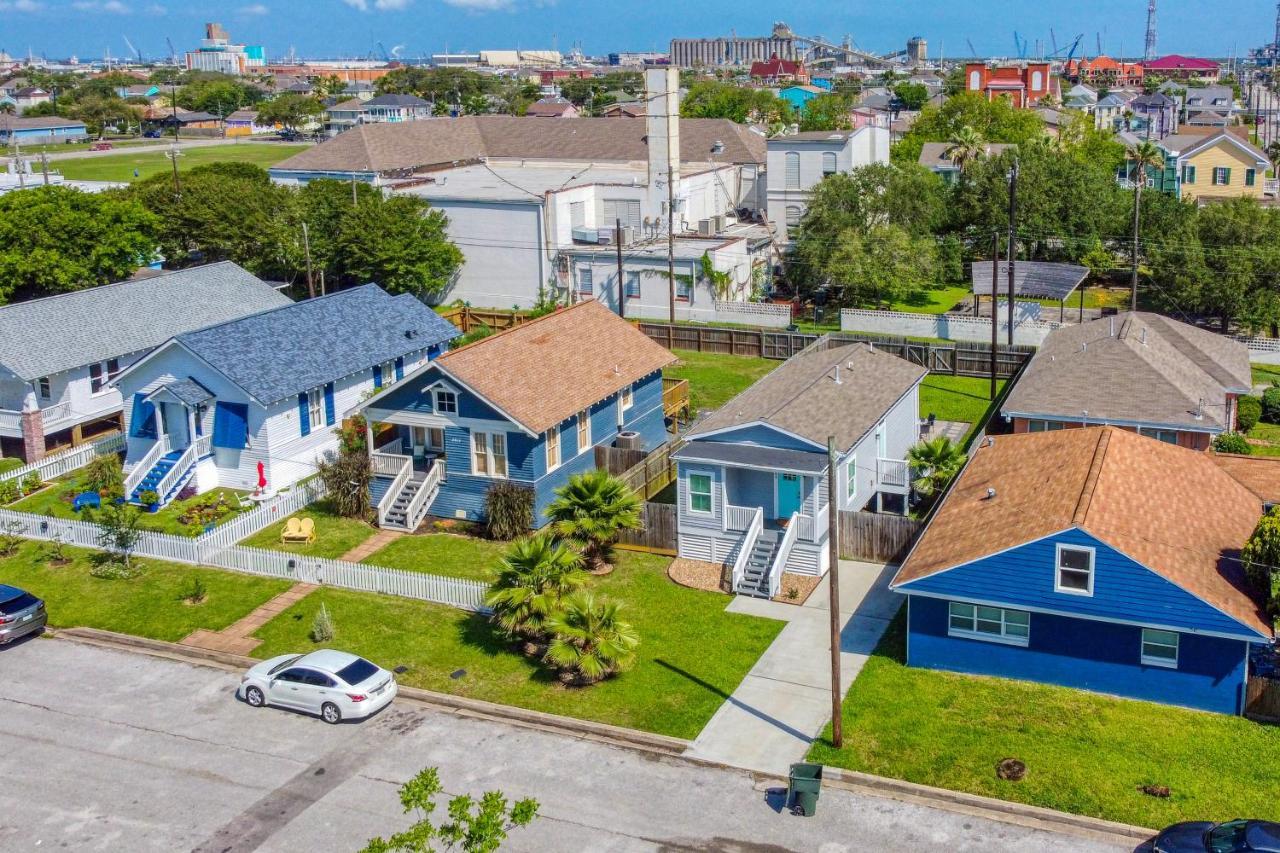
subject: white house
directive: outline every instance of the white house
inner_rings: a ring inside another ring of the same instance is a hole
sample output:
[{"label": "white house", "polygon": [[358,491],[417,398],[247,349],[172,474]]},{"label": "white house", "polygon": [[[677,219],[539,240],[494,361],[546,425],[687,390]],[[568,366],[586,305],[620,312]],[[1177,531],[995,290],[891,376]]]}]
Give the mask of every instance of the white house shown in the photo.
[{"label": "white house", "polygon": [[386,94],[375,97],[364,102],[364,110],[361,120],[370,123],[394,123],[432,118],[433,104],[416,96],[399,94]]},{"label": "white house", "polygon": [[175,335],[289,304],[291,300],[232,262],[221,262],[0,307],[0,456],[20,455],[28,462],[38,461],[47,451],[80,443],[121,427],[122,396],[110,383],[134,362]]},{"label": "white house", "polygon": [[[859,343],[797,354],[697,424],[678,451],[677,530],[679,557],[731,565],[734,592],[763,598],[776,596],[782,573],[823,574],[829,569],[828,522],[831,509],[856,511],[868,507],[906,512],[911,480],[906,454],[919,438],[919,385],[927,374],[926,369]],[[837,459],[834,489],[829,480],[828,439],[834,437]]]},{"label": "white house", "polygon": [[458,330],[411,295],[392,296],[370,284],[176,336],[120,374],[115,383],[126,400],[126,493],[135,502],[143,492],[154,491],[165,504],[191,480],[199,493],[217,487],[256,489],[264,476],[269,491],[282,488],[315,473],[317,460],[337,446],[336,426],[374,390],[386,386],[443,352]]},{"label": "white house", "polygon": [[889,159],[890,133],[887,128],[868,125],[855,130],[806,132],[768,139],[767,194],[768,218],[776,226],[779,242],[789,242],[789,230],[797,225],[807,210],[813,187],[829,174],[845,173],[872,163],[887,163]]}]

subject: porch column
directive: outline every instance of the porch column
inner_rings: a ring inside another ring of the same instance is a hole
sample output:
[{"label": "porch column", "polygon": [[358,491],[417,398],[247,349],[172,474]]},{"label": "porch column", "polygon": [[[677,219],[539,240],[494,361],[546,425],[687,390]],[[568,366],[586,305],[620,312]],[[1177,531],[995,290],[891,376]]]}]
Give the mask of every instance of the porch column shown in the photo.
[{"label": "porch column", "polygon": [[367,416],[364,417],[365,422],[366,440],[368,453],[372,454],[374,451],[374,436],[371,419]]},{"label": "porch column", "polygon": [[45,437],[43,422],[43,414],[38,405],[34,391],[29,391],[24,399],[23,409],[20,421],[23,440],[23,458],[29,464],[39,461],[45,457],[46,453]]},{"label": "porch column", "polygon": [[153,407],[156,415],[157,429],[157,440],[161,440],[167,431],[164,414],[164,407],[161,402],[153,400]]},{"label": "porch column", "polygon": [[83,430],[83,424],[75,424],[71,430],[71,439],[73,447],[79,446],[84,443]]},{"label": "porch column", "polygon": [[189,445],[194,445],[196,442],[196,431],[195,426],[196,420],[194,407],[184,406],[187,413],[187,436]]}]

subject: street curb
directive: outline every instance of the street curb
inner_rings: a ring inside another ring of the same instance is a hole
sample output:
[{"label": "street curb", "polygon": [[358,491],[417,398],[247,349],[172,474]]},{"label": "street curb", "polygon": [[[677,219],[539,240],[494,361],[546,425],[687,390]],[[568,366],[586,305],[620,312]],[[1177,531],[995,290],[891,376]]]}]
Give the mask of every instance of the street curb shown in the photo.
[{"label": "street curb", "polygon": [[[1155,830],[998,799],[832,767],[824,764],[823,784],[846,791],[933,807],[1005,823],[1131,846],[1155,836]],[[398,696],[424,707],[464,717],[496,721],[648,753],[664,760],[749,774],[758,784],[787,784],[786,775],[753,769],[683,754],[692,746],[692,741],[404,686]],[[134,652],[236,672],[260,662],[253,658],[90,628],[70,628],[51,632],[54,636],[94,646]]]}]

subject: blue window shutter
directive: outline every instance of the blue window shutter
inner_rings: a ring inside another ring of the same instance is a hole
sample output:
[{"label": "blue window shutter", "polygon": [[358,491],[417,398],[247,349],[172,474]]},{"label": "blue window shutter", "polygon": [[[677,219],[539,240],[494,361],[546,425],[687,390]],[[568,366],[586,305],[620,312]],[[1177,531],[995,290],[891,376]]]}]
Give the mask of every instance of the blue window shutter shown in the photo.
[{"label": "blue window shutter", "polygon": [[373,371],[373,380],[375,389],[383,386],[383,381],[381,365],[374,365],[372,369]]},{"label": "blue window shutter", "polygon": [[327,383],[324,387],[324,403],[325,409],[326,425],[334,426],[335,420],[334,383]]},{"label": "blue window shutter", "polygon": [[394,366],[395,380],[398,381],[402,380],[404,376],[404,361],[402,357],[395,358]]},{"label": "blue window shutter", "polygon": [[248,409],[246,404],[217,401],[215,407],[212,441],[212,446],[233,449],[243,449],[248,446]]},{"label": "blue window shutter", "polygon": [[155,409],[154,404],[144,399],[145,394],[137,393],[134,397],[131,419],[131,433],[132,437],[149,438],[156,438],[157,434]]},{"label": "blue window shutter", "polygon": [[306,392],[301,392],[298,397],[298,403],[300,426],[300,432],[303,437],[308,436],[310,432],[310,423],[308,403],[308,396]]}]

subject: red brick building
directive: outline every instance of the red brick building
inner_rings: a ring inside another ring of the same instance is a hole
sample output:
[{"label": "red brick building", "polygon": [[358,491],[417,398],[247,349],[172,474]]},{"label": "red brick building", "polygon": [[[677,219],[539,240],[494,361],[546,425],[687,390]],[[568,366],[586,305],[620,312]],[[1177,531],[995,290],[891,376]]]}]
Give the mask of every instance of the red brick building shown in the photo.
[{"label": "red brick building", "polygon": [[1119,62],[1103,54],[1093,59],[1070,60],[1065,66],[1064,75],[1073,82],[1091,85],[1104,85],[1110,88],[1141,87],[1143,82],[1144,70],[1142,63]]},{"label": "red brick building", "polygon": [[753,62],[750,71],[750,76],[754,81],[768,83],[807,83],[811,79],[802,62],[782,59],[775,53],[770,56],[769,60]]},{"label": "red brick building", "polygon": [[965,64],[966,90],[984,94],[989,101],[1001,96],[1008,96],[1016,108],[1038,106],[1039,101],[1052,91],[1052,77],[1049,63],[1032,62],[1018,65],[994,66],[979,62]]}]

